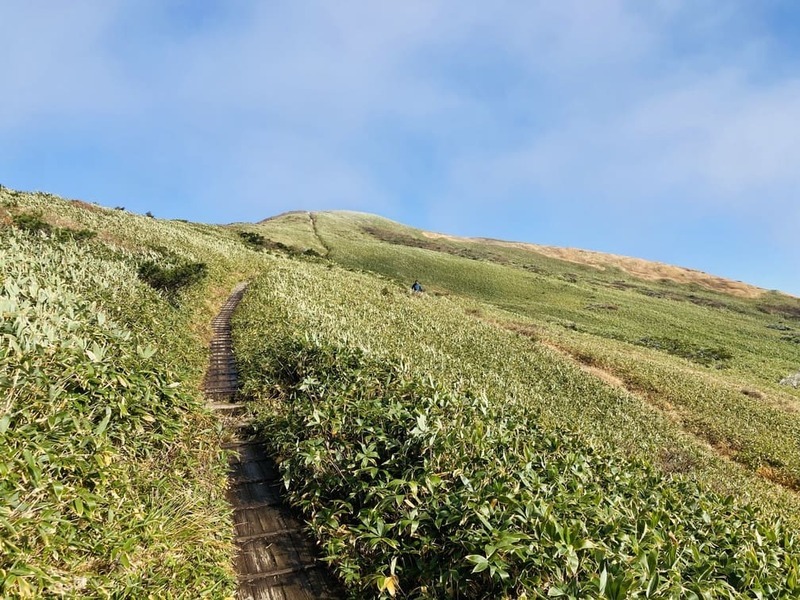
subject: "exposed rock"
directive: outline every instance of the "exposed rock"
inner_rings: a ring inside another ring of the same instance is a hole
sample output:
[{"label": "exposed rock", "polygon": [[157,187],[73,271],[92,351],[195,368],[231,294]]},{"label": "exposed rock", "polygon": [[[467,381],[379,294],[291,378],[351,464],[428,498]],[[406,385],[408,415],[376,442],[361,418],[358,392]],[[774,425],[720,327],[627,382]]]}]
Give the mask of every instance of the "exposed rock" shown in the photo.
[{"label": "exposed rock", "polygon": [[800,387],[800,372],[791,375],[786,377],[780,381],[780,384],[796,388]]}]

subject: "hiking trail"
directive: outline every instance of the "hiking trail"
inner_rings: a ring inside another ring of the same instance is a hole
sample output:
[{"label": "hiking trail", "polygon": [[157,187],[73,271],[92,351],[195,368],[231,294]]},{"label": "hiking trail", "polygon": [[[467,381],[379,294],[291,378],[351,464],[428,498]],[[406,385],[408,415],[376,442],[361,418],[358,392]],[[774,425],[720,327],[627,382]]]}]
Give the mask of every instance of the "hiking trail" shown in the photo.
[{"label": "hiking trail", "polygon": [[324,256],[329,256],[331,252],[331,247],[327,245],[320,235],[317,220],[316,213],[309,211],[308,214],[311,224],[313,233],[316,238],[320,244],[325,250]]},{"label": "hiking trail", "polygon": [[239,283],[212,322],[213,337],[210,346],[210,360],[204,383],[204,390],[210,408],[219,414],[224,425],[226,442],[222,447],[230,450],[228,499],[233,509],[238,551],[235,560],[238,583],[236,597],[240,600],[287,600],[336,599],[345,596],[325,565],[318,560],[315,544],[306,533],[302,522],[281,498],[282,484],[276,465],[256,438],[245,404],[239,402],[237,372],[233,355],[230,323],[231,315],[246,291],[247,283]]}]

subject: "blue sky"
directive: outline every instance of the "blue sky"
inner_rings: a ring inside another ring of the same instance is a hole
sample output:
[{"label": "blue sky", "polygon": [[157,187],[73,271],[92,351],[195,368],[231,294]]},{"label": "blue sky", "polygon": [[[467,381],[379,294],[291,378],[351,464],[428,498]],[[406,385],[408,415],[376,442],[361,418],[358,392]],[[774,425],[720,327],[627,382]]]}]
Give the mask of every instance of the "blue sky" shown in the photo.
[{"label": "blue sky", "polygon": [[604,251],[682,265],[800,295],[800,4],[792,0],[650,0],[646,1],[578,0],[472,2],[464,0],[345,1],[76,0],[69,2],[7,0],[0,4],[0,183],[18,189],[46,191],[164,217],[211,222],[255,221],[289,209],[349,209],[373,212],[425,229]]}]

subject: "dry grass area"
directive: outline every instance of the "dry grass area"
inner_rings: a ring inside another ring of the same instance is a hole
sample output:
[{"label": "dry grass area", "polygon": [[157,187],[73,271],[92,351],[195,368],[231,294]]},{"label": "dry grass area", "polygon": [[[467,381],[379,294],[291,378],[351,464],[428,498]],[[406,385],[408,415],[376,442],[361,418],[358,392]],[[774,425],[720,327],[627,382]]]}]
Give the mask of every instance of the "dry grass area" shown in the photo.
[{"label": "dry grass area", "polygon": [[91,212],[102,213],[111,210],[96,204],[89,203],[81,200],[71,200],[69,202],[74,206]]},{"label": "dry grass area", "polygon": [[434,239],[444,239],[463,242],[479,242],[497,246],[527,250],[560,260],[594,267],[603,270],[607,268],[618,268],[631,275],[650,281],[668,280],[684,284],[695,283],[708,289],[744,298],[757,298],[766,293],[764,289],[738,281],[734,281],[692,269],[630,257],[572,248],[566,248],[519,242],[509,242],[485,238],[466,238],[431,232],[424,232],[425,236]]},{"label": "dry grass area", "polygon": [[515,246],[532,250],[553,258],[602,268],[616,267],[632,275],[648,280],[657,280],[666,279],[679,283],[695,283],[712,290],[746,298],[756,298],[762,295],[766,290],[742,282],[730,280],[695,270],[641,259],[571,248],[562,248],[519,243],[509,243]]}]

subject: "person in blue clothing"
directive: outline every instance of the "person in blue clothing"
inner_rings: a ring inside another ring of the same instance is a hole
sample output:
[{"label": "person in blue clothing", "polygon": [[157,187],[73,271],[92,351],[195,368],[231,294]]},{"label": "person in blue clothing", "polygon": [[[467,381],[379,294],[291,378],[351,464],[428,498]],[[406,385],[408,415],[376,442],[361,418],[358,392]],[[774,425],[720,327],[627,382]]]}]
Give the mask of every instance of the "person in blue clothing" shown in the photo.
[{"label": "person in blue clothing", "polygon": [[420,283],[416,280],[415,280],[411,287],[411,290],[416,293],[420,293],[424,291],[424,290]]}]

